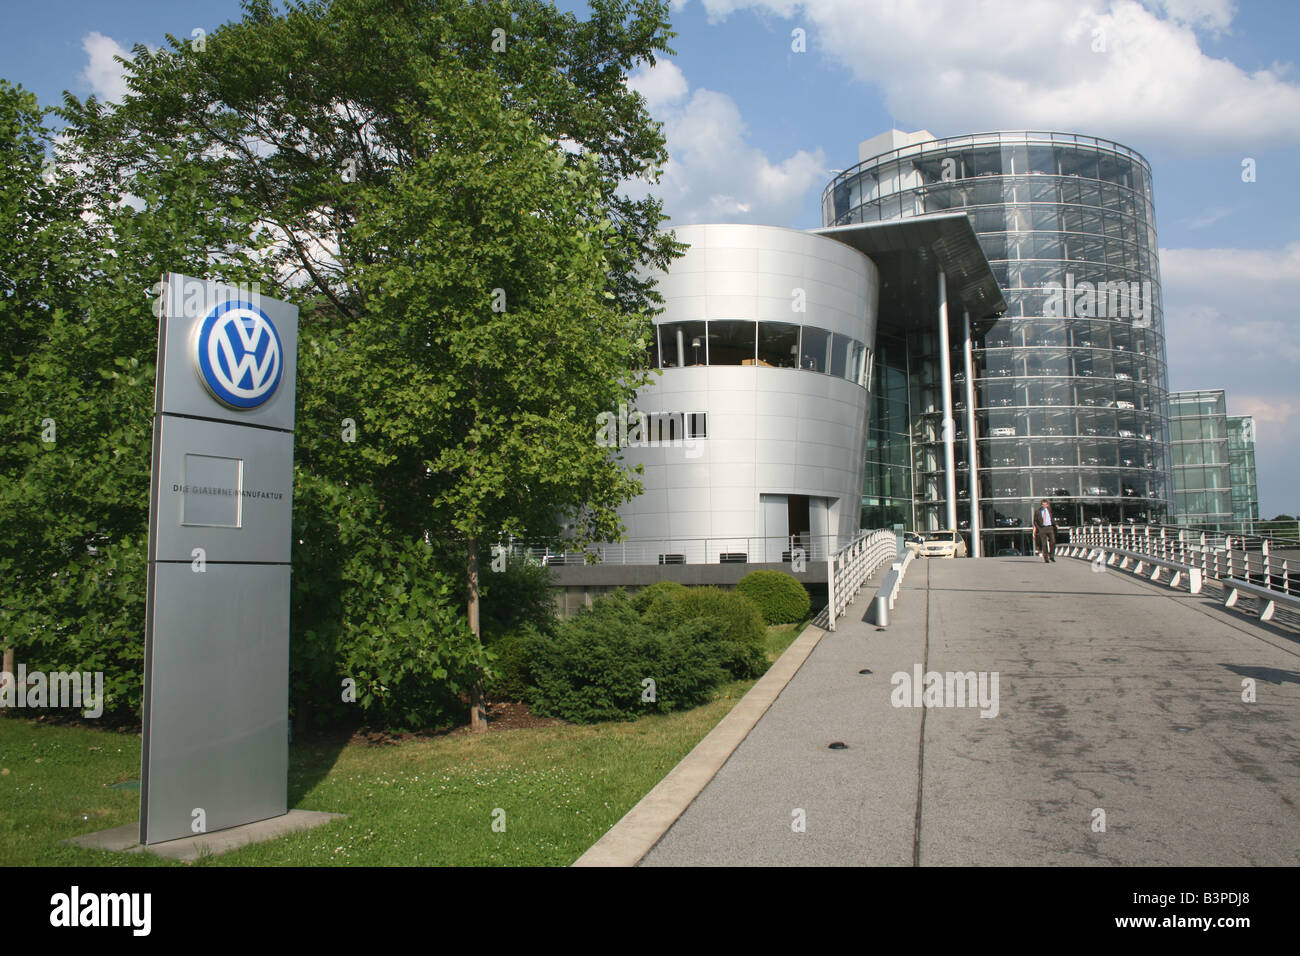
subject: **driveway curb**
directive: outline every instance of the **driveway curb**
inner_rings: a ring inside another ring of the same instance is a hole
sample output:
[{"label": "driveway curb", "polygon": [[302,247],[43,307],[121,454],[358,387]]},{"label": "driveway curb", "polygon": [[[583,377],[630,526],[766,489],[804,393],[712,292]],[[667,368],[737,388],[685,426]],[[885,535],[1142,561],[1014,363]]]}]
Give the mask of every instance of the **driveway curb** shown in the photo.
[{"label": "driveway curb", "polygon": [[784,689],[828,631],[810,623],[751,689],[677,765],[598,841],[574,862],[572,866],[635,866],[655,845],[708,784]]}]

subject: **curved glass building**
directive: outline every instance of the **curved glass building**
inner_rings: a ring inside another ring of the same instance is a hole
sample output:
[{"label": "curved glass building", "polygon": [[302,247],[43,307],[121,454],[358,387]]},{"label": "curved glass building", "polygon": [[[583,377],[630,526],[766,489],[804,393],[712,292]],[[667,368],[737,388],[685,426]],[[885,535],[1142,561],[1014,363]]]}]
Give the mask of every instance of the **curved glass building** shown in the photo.
[{"label": "curved glass building", "polygon": [[[901,383],[891,370],[878,386],[872,376],[890,360],[874,354],[879,336],[940,335],[950,310],[982,329],[1006,308],[991,269],[966,216],[952,214],[806,232],[760,225],[691,224],[674,230],[687,249],[657,280],[664,308],[655,318],[648,363],[660,372],[637,392],[634,408],[603,416],[597,441],[614,449],[626,465],[642,469],[644,492],[620,508],[626,542],[602,549],[602,560],[664,564],[793,563],[796,551],[818,560],[853,538],[875,516],[862,511],[864,474],[876,457],[866,440],[876,390],[896,391]],[[902,408],[877,399],[874,415],[900,415]],[[954,513],[945,515],[946,528],[957,525]]]},{"label": "curved glass building", "polygon": [[[823,193],[823,221],[828,228],[958,212],[968,216],[1008,305],[1004,316],[973,331],[973,389],[958,370],[950,381],[960,465],[977,469],[978,480],[970,483],[968,469],[957,484],[959,526],[978,535],[984,554],[1028,543],[1030,515],[1038,500],[1049,498],[1061,524],[1156,521],[1168,515],[1172,490],[1166,359],[1150,167],[1143,157],[1123,145],[1094,137],[1052,132],[999,132],[946,138],[894,130],[861,144],[858,165],[839,174]],[[865,488],[899,488],[896,463],[904,454],[912,462],[912,523],[919,529],[945,527],[945,483],[937,475],[942,461],[936,403],[924,393],[939,348],[934,335],[922,331],[895,343],[895,361],[910,381],[908,436],[898,431],[896,395],[889,423],[873,422]],[[974,450],[960,425],[973,420]],[[898,511],[898,498],[885,494],[882,506]],[[945,361],[941,367],[963,369],[961,361]],[[974,416],[967,416],[967,395],[974,399]],[[889,475],[871,474],[893,462]]]},{"label": "curved glass building", "polygon": [[620,509],[629,539],[644,543],[658,541],[660,563],[783,562],[797,545],[820,558],[858,530],[865,424],[869,403],[870,348],[875,336],[879,270],[866,255],[834,240],[793,230],[757,225],[690,225],[674,230],[689,249],[658,282],[665,308],[655,319],[651,361],[662,373],[639,392],[622,457],[644,469],[645,492]]}]

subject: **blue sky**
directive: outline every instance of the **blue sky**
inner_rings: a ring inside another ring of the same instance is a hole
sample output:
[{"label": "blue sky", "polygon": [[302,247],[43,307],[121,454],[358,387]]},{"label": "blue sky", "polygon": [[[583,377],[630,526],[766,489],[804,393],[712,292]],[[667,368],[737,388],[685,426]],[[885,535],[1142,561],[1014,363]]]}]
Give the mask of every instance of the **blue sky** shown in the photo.
[{"label": "blue sky", "polygon": [[[832,172],[857,162],[857,143],[891,127],[929,130],[939,136],[1003,128],[1060,129],[1117,140],[1143,153],[1153,165],[1171,388],[1227,388],[1230,414],[1256,414],[1262,512],[1300,512],[1300,267],[1300,77],[1294,60],[1300,5],[1280,0],[780,0],[674,0],[675,55],[632,78],[667,131],[671,161],[660,190],[673,221],[744,221],[805,228],[820,225],[819,196]],[[0,41],[0,75],[23,84],[47,104],[57,104],[63,93],[112,95],[121,86],[111,53],[139,43],[159,46],[165,32],[184,37],[241,15],[235,0],[142,0],[130,3],[53,0],[9,12]],[[1255,160],[1256,182],[1242,182],[1242,160]],[[804,30],[806,52],[792,51],[792,30]],[[560,7],[583,11],[586,3],[562,0]]]}]

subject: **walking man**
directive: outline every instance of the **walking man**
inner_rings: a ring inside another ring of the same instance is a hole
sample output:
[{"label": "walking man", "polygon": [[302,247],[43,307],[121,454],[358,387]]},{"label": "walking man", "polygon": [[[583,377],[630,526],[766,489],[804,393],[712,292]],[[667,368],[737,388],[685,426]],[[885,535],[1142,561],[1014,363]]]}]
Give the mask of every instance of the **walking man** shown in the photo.
[{"label": "walking man", "polygon": [[1043,556],[1044,562],[1055,562],[1054,550],[1055,544],[1055,529],[1048,501],[1044,499],[1034,515],[1034,533],[1037,544]]}]

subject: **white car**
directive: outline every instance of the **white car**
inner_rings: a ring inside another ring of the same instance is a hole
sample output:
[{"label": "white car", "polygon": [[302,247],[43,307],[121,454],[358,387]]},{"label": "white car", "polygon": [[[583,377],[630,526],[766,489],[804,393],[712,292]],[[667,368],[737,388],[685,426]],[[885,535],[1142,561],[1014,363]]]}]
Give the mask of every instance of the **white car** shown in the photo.
[{"label": "white car", "polygon": [[1119,400],[1121,401],[1116,401],[1115,406],[1120,409],[1126,409],[1131,410],[1135,409],[1135,405],[1132,401]]},{"label": "white car", "polygon": [[966,557],[968,552],[965,542],[957,531],[936,531],[927,533],[919,553],[923,557],[936,557],[947,558]]},{"label": "white car", "polygon": [[1138,437],[1133,431],[1125,429],[1120,429],[1118,432],[1118,437],[1123,438],[1127,438],[1132,439]]},{"label": "white car", "polygon": [[904,532],[904,546],[915,554],[919,554],[924,544],[924,540],[923,536],[914,532]]},{"label": "white car", "polygon": [[1013,437],[1016,435],[1016,431],[1014,427],[996,427],[991,429],[990,434],[991,437]]}]

